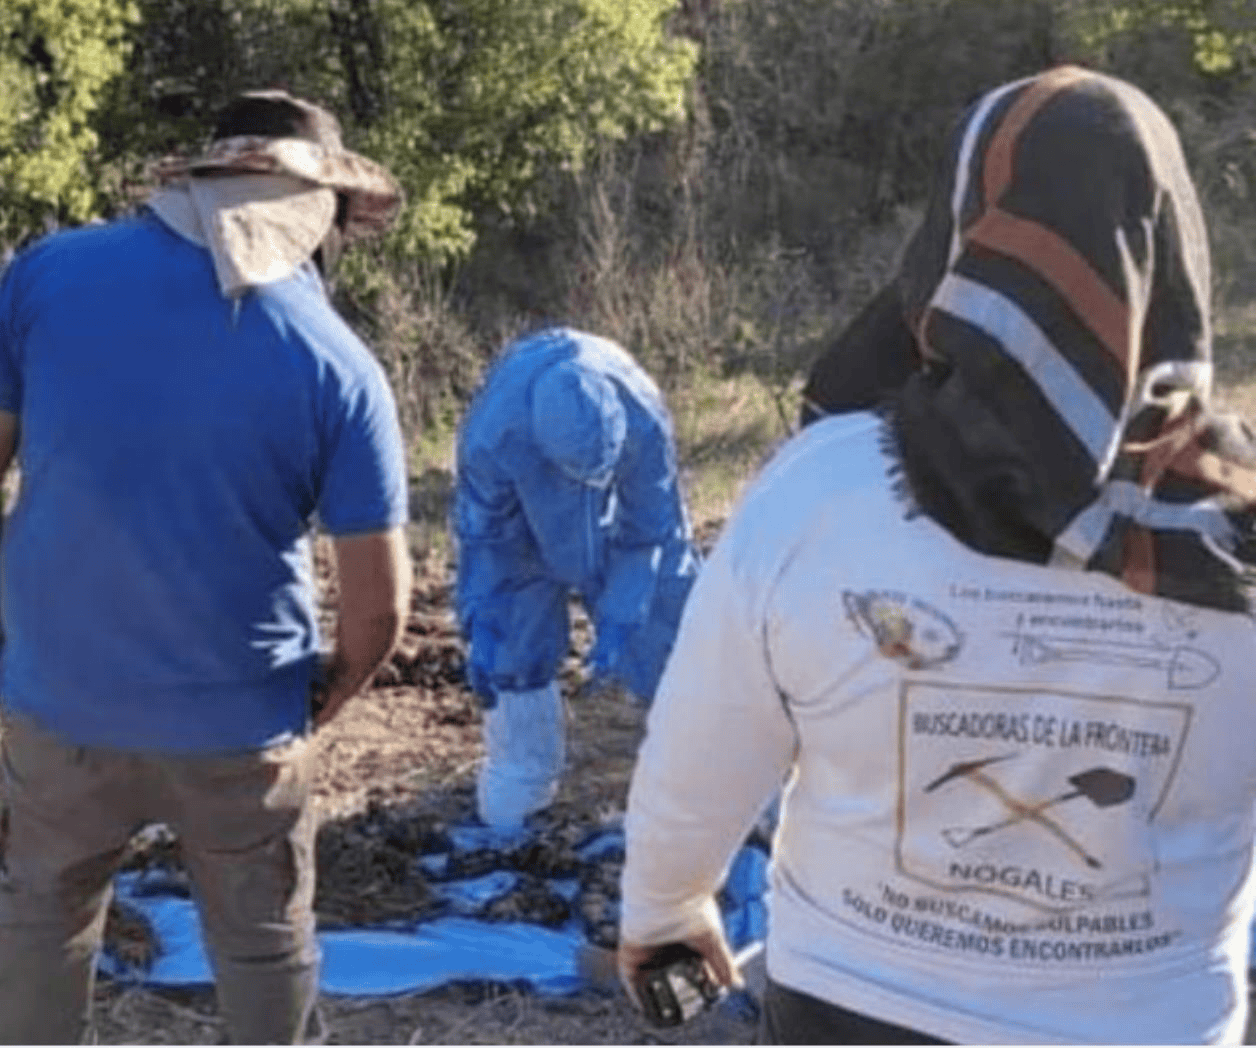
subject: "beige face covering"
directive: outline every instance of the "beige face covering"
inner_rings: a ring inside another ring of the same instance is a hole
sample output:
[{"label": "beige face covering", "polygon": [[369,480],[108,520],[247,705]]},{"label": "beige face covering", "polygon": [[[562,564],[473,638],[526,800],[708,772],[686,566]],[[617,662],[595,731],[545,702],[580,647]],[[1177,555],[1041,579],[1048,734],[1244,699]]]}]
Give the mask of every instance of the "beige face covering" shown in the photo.
[{"label": "beige face covering", "polygon": [[251,287],[287,279],[312,256],[332,227],[336,209],[335,191],[286,174],[225,174],[195,177],[157,192],[148,205],[175,232],[210,250],[220,288],[228,297],[236,297]]},{"label": "beige face covering", "polygon": [[[153,173],[163,186],[148,203],[151,209],[176,232],[211,250],[219,283],[225,295],[236,296],[249,287],[284,279],[312,257],[321,244],[328,254],[343,241],[383,232],[393,223],[405,198],[395,179],[377,163],[343,148],[332,118],[325,113],[323,140],[259,135],[242,135],[216,139],[201,156],[193,158],[169,157],[155,165]],[[344,199],[342,222],[336,223],[337,193]],[[336,224],[339,236],[326,239]]]}]

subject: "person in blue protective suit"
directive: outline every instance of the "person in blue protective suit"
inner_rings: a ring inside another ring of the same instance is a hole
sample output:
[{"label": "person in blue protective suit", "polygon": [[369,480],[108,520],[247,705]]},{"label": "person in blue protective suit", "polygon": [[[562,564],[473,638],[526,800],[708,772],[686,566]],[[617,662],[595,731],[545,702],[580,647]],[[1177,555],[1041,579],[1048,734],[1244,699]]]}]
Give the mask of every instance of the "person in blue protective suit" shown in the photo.
[{"label": "person in blue protective suit", "polygon": [[484,705],[486,753],[476,791],[480,816],[489,825],[509,830],[554,800],[565,759],[565,707],[555,678],[568,647],[568,601],[573,592],[581,595],[597,633],[588,661],[593,681],[620,684],[641,701],[651,702],[699,564],[679,486],[670,420],[656,385],[625,351],[609,340],[569,329],[552,328],[522,338],[506,349],[468,409],[459,434],[454,515],[458,545],[457,602],[460,625],[469,644],[468,679]]}]

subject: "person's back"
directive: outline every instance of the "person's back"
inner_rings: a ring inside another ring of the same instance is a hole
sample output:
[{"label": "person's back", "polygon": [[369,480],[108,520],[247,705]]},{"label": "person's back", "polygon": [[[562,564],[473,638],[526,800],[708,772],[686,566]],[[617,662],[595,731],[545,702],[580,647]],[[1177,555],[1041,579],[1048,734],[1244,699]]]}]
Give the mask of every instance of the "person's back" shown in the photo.
[{"label": "person's back", "polygon": [[[626,548],[663,546],[665,563],[641,571],[643,576],[693,573],[679,562],[691,549],[690,523],[679,491],[671,422],[656,384],[626,352],[609,340],[564,328],[552,328],[524,338],[507,349],[490,371],[460,424],[455,524],[462,542],[477,545],[481,534],[502,550],[509,536],[513,565],[464,556],[459,562],[459,598],[465,609],[489,597],[496,586],[516,584],[525,565],[548,574],[596,602],[604,592],[612,562],[624,563],[624,551],[611,552],[617,543]],[[558,430],[569,419],[541,425],[529,409],[538,383],[557,369],[568,370],[603,381],[624,421],[622,443],[615,449],[612,475],[592,486],[564,471],[552,457],[555,445],[572,439]]]},{"label": "person's back", "polygon": [[[1139,595],[1103,574],[1070,572],[974,553],[926,516],[904,517],[904,496],[884,483],[893,464],[872,414],[816,422],[775,460],[747,497],[708,562],[687,614],[696,622],[719,620],[725,631],[683,635],[664,687],[686,697],[654,715],[633,798],[645,801],[645,783],[676,762],[668,751],[701,734],[707,759],[691,780],[668,779],[668,792],[698,799],[710,788],[731,811],[751,812],[799,752],[775,850],[769,967],[774,981],[956,1043],[1235,1042],[1243,1032],[1234,997],[1241,993],[1253,828],[1256,758],[1249,741],[1256,730],[1256,626],[1250,617]],[[666,881],[671,838],[636,839],[637,864]],[[697,695],[720,695],[718,728],[688,722]],[[706,782],[706,764],[715,756],[738,774]]]},{"label": "person's back", "polygon": [[[367,393],[389,400],[379,367],[330,307],[312,268],[232,302],[219,293],[209,255],[149,215],[54,236],[34,247],[15,264],[4,312],[22,329],[19,377],[23,476],[5,544],[3,689],[6,702],[85,742],[142,749],[206,751],[263,745],[304,725],[306,688],[317,647],[306,534],[312,512],[321,507],[337,531],[393,511],[390,506],[336,502],[339,493],[322,491],[343,419]],[[338,466],[337,483],[347,488],[348,462]],[[109,701],[96,694],[109,681]],[[194,696],[198,716],[186,716]]]},{"label": "person's back", "polygon": [[[332,114],[280,91],[238,95],[221,110],[206,153],[162,164],[163,185],[136,217],[49,236],[20,254],[0,277],[0,475],[15,461],[22,472],[15,507],[4,537],[3,610],[6,638],[0,658],[6,878],[0,897],[0,1043],[76,1043],[89,1032],[93,976],[113,876],[136,829],[161,822],[175,832],[195,894],[226,1032],[239,1043],[291,1043],[314,1033],[319,963],[314,907],[313,730],[331,721],[368,681],[397,640],[409,601],[405,451],[392,397],[380,369],[327,302],[321,281],[345,240],[388,227],[403,199],[395,180],[376,163],[344,149]],[[336,569],[336,636],[328,652],[320,650],[308,536],[317,518],[330,536]]]},{"label": "person's back", "polygon": [[[896,286],[920,366],[871,412],[818,421],[783,450],[726,528],[694,591],[643,744],[629,799],[620,964],[628,983],[669,939],[696,948],[725,982],[735,974],[709,902],[730,849],[787,776],[775,848],[762,1038],[766,1043],[1234,1042],[1244,1030],[1247,931],[1256,891],[1252,861],[1256,759],[1250,756],[1256,500],[1256,446],[1247,427],[1210,404],[1209,261],[1204,221],[1178,138],[1166,116],[1133,84],[1063,66],[987,92],[954,128],[926,215],[905,256]],[[736,776],[711,774],[711,749]]]}]

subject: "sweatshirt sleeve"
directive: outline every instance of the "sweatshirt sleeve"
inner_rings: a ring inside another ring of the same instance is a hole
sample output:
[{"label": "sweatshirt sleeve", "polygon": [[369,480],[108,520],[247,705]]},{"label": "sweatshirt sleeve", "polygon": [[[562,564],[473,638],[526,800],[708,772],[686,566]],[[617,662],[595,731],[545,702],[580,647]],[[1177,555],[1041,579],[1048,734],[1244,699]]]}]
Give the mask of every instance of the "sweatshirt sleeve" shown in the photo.
[{"label": "sweatshirt sleeve", "polygon": [[796,751],[796,734],[770,670],[763,631],[762,600],[735,574],[731,542],[723,541],[699,575],[650,717],[631,784],[626,822],[627,850],[622,886],[622,937],[646,946],[674,940],[719,925],[715,897],[733,856],[763,809],[781,787]]}]

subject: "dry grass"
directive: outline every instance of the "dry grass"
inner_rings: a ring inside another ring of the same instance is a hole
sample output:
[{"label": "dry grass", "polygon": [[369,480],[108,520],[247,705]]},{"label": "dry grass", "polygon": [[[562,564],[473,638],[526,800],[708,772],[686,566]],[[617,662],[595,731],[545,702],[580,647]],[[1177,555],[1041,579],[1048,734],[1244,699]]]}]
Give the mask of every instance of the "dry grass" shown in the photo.
[{"label": "dry grass", "polygon": [[[506,986],[460,985],[426,993],[369,998],[325,997],[319,1004],[328,1044],[391,1045],[423,1044],[438,1045],[624,1045],[639,1044],[684,1045],[753,1043],[753,1026],[730,1013],[708,1013],[674,1033],[648,1029],[623,996],[592,992],[567,998],[544,998]],[[96,1027],[99,1044],[223,1044],[224,1030],[215,1012],[212,991],[205,988],[157,991],[102,982],[96,993]]]},{"label": "dry grass", "polygon": [[672,396],[669,401],[676,428],[678,456],[691,517],[700,530],[726,518],[748,481],[753,478],[776,447],[790,435],[797,415],[797,391],[778,392],[753,374],[744,373],[729,377],[702,375]]},{"label": "dry grass", "polygon": [[1247,302],[1233,304],[1219,312],[1216,319],[1216,352],[1218,399],[1256,425],[1256,303]]}]

